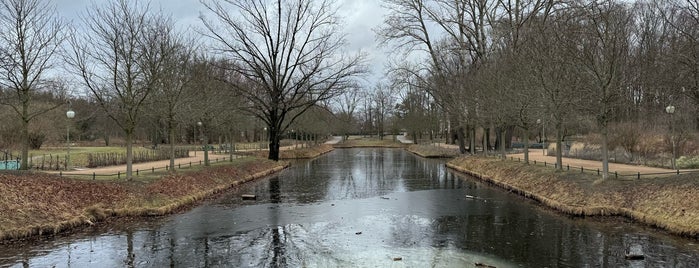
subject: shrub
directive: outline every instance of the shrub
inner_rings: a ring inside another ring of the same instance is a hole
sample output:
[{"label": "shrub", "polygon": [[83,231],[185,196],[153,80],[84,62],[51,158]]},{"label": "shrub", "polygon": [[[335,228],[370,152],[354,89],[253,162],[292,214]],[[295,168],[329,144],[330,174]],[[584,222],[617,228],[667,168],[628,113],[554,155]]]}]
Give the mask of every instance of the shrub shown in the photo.
[{"label": "shrub", "polygon": [[[91,168],[105,166],[126,164],[126,153],[97,153],[93,154],[91,152],[88,156],[88,163],[87,167]],[[161,149],[142,152],[134,152],[133,157],[133,163],[137,163],[164,160],[169,159],[169,149]],[[175,157],[178,158],[189,157],[189,150],[183,149],[175,149]]]},{"label": "shrub", "polygon": [[695,169],[699,168],[699,157],[692,157],[682,156],[676,160],[676,162],[677,168],[682,169]]}]

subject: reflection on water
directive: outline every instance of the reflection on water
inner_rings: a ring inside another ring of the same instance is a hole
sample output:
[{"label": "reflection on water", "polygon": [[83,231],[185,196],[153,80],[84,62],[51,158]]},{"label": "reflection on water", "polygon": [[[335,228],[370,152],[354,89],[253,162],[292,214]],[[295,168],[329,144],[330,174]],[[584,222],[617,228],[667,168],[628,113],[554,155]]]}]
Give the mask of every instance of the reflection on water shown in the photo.
[{"label": "reflection on water", "polygon": [[[401,150],[385,149],[349,149],[336,151],[316,160],[298,162],[278,176],[254,182],[210,204],[204,205],[182,214],[110,227],[100,227],[78,234],[23,246],[0,246],[0,266],[75,267],[429,267],[473,267],[476,262],[499,267],[699,267],[699,248],[690,241],[659,234],[654,231],[622,222],[605,222],[568,218],[540,208],[526,200],[467,178],[462,178],[445,169],[443,161],[419,159]],[[646,260],[630,261],[624,259],[626,249],[640,245],[646,256]],[[240,194],[256,194],[258,200],[241,201]]]}]

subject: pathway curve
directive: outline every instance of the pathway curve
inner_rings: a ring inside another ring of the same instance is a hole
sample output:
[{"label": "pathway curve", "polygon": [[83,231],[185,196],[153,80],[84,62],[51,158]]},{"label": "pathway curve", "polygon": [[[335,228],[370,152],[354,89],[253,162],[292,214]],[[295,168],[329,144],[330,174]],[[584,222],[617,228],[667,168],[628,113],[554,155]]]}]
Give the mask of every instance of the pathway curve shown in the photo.
[{"label": "pathway curve", "polygon": [[[670,169],[660,168],[638,165],[633,165],[613,163],[609,163],[609,168],[610,172],[617,172],[621,175],[638,174],[639,172],[642,174],[674,172]],[[568,165],[578,167],[583,167],[587,169],[602,169],[602,161],[587,160],[563,157],[562,160],[563,165]],[[531,161],[553,163],[557,162],[555,156],[544,155],[543,149],[530,149],[529,157]],[[516,154],[510,154],[509,157],[519,158],[524,159],[524,153],[520,153]]]},{"label": "pathway curve", "polygon": [[[116,174],[119,172],[124,173],[126,172],[126,164],[122,165],[119,165],[95,168],[82,168],[66,172],[62,170],[62,174],[67,175],[82,175],[95,174],[99,175]],[[203,163],[204,159],[204,151],[190,151],[190,156],[186,158],[179,158],[175,159],[175,165],[188,165],[192,162],[192,165],[199,165],[200,161]],[[134,163],[132,166],[134,172],[137,170],[150,170],[154,168],[158,169],[162,169],[170,164],[169,160],[161,160],[159,161],[155,161],[139,163]],[[209,162],[221,161],[224,159],[228,159],[229,155],[227,154],[215,154],[209,153]],[[52,171],[51,173],[57,173],[59,172]],[[235,155],[234,158],[241,157]]]},{"label": "pathway curve", "polygon": [[[674,172],[670,169],[660,168],[638,165],[633,165],[613,163],[609,163],[609,169],[612,173],[616,171],[621,175],[629,175],[641,173],[642,174],[663,173]],[[593,170],[598,169],[602,169],[602,161],[587,160],[562,157],[562,165],[570,165],[572,169],[574,167],[579,168],[581,167]],[[553,163],[557,162],[555,156],[550,156],[544,155],[543,149],[529,149],[529,157],[530,161]],[[458,145],[450,145],[439,142],[438,146],[446,148],[458,149]],[[508,154],[508,157],[511,157],[524,159],[524,153],[519,153],[515,154]],[[688,170],[680,170],[683,171],[690,171]]]}]

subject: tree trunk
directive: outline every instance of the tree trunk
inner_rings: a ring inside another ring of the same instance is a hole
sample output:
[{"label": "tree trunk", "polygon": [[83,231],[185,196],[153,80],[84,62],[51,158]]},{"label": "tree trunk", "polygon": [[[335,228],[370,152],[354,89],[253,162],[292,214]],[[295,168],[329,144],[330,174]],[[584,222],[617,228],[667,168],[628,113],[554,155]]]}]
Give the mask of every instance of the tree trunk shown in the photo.
[{"label": "tree trunk", "polygon": [[487,133],[487,129],[485,128],[483,129],[482,142],[481,140],[482,146],[484,148],[482,148],[484,156],[487,156],[488,154],[488,152],[487,147],[488,149],[487,141],[487,137],[486,139]]},{"label": "tree trunk", "polygon": [[[21,134],[22,132],[21,148],[21,162],[20,169],[23,170],[28,170],[29,168],[28,158],[29,144],[29,132],[28,130],[29,126],[29,122],[23,118],[22,123],[22,127]],[[23,111],[23,115],[24,114],[28,113],[25,111]]]},{"label": "tree trunk", "polygon": [[279,160],[280,148],[280,137],[278,132],[276,128],[274,127],[269,127],[269,150],[268,159],[272,160],[277,161]]},{"label": "tree trunk", "polygon": [[475,126],[470,126],[469,129],[470,134],[469,141],[469,150],[472,155],[476,153],[476,130]]},{"label": "tree trunk", "polygon": [[525,164],[529,164],[529,129],[527,128],[523,128],[524,132],[524,138],[523,136],[524,146],[524,162]]},{"label": "tree trunk", "polygon": [[169,159],[170,157],[169,166],[169,171],[173,173],[176,172],[175,169],[175,141],[174,120],[175,119],[172,118],[168,119],[168,128],[169,150]]},{"label": "tree trunk", "polygon": [[505,127],[505,148],[507,149],[511,149],[512,147],[512,141],[515,128],[516,127],[512,125]]},{"label": "tree trunk", "polygon": [[233,162],[235,144],[234,139],[235,136],[234,135],[235,131],[231,131],[228,138],[228,146],[229,158],[229,162]]},{"label": "tree trunk", "polygon": [[556,127],[556,167],[558,170],[562,170],[562,147],[563,133],[562,124],[557,122]]},{"label": "tree trunk", "polygon": [[465,154],[466,153],[464,137],[464,130],[463,126],[459,126],[457,130],[457,134],[459,143],[459,150],[461,154]]},{"label": "tree trunk", "polygon": [[485,128],[484,133],[484,141],[485,139],[484,145],[485,143],[484,151],[486,151],[487,152],[490,148],[490,128]]},{"label": "tree trunk", "polygon": [[501,157],[502,159],[506,159],[506,146],[507,142],[506,141],[507,133],[507,129],[505,128],[501,128],[500,133],[500,151]]},{"label": "tree trunk", "polygon": [[603,126],[601,129],[602,142],[601,146],[602,152],[602,178],[604,179],[608,179],[609,175],[608,144],[608,131],[606,126]]},{"label": "tree trunk", "polygon": [[128,130],[130,131],[126,131],[126,142],[127,158],[126,160],[127,164],[126,177],[128,181],[132,180],[133,158],[133,130]]}]

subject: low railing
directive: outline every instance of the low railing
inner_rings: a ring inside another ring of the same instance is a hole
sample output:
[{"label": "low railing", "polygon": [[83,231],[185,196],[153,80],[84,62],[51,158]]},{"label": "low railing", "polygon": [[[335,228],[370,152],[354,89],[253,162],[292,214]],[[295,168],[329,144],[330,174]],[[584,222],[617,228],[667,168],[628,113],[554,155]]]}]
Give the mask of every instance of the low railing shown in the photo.
[{"label": "low railing", "polygon": [[[615,179],[622,178],[640,179],[642,177],[647,176],[651,176],[655,177],[665,175],[675,175],[686,174],[699,173],[699,170],[670,170],[672,171],[664,172],[642,173],[638,171],[634,173],[627,172],[623,172],[623,174],[618,171],[609,172],[609,176],[614,176]],[[572,171],[579,171],[582,173],[589,173],[599,175],[603,174],[599,168],[595,169],[586,168],[582,166],[572,166],[568,164],[562,166],[561,170]],[[551,167],[557,170],[558,166],[557,163],[550,163],[543,161],[530,160],[529,163],[536,165],[540,165],[546,167]],[[510,160],[515,161],[521,162],[524,160],[519,157],[508,157]]]},{"label": "low railing", "polygon": [[[88,179],[96,180],[98,178],[112,178],[121,179],[126,172],[119,171],[116,173],[100,173],[94,172],[91,174],[77,173],[65,172],[61,171],[57,174],[62,177],[66,177]],[[153,167],[145,169],[136,169],[132,171],[135,176],[142,174],[154,173],[162,170],[167,171],[171,169],[169,165],[158,167]],[[205,164],[203,160],[197,161],[191,161],[187,163],[179,163],[175,164],[172,168],[176,169],[186,169],[191,168],[195,166],[201,166]],[[232,159],[226,156],[225,156],[221,158],[214,158],[208,161],[211,163],[215,163],[222,162]],[[233,156],[233,158],[237,158],[241,156]]]}]

